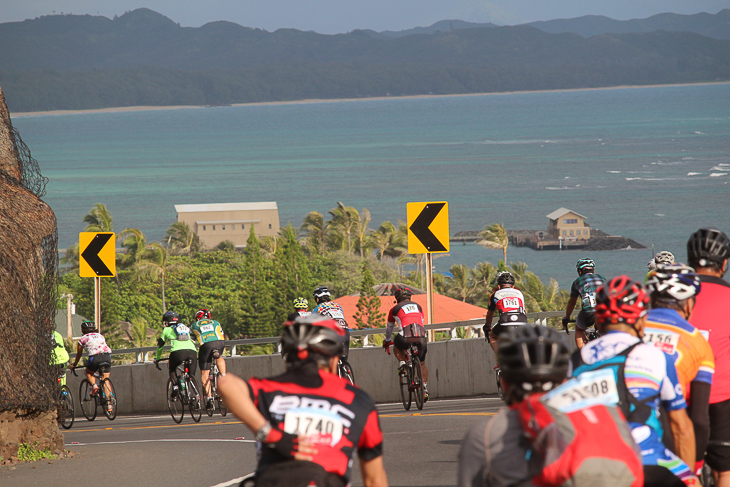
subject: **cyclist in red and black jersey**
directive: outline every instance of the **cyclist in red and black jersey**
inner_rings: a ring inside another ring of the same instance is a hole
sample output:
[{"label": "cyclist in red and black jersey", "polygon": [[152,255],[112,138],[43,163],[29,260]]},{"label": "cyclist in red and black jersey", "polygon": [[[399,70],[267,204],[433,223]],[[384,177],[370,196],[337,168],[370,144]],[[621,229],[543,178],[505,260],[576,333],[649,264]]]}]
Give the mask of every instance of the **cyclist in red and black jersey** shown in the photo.
[{"label": "cyclist in red and black jersey", "polygon": [[[497,342],[498,336],[510,326],[526,325],[527,321],[524,298],[522,292],[515,288],[515,278],[510,272],[504,271],[497,274],[497,281],[498,287],[490,296],[483,330],[496,356],[497,353]],[[492,328],[492,321],[496,310],[499,314],[498,323]]]},{"label": "cyclist in red and black jersey", "polygon": [[344,345],[344,331],[335,320],[314,314],[285,323],[281,339],[282,355],[288,368],[284,374],[266,379],[252,378],[246,382],[230,374],[220,379],[219,387],[229,409],[254,432],[260,448],[259,462],[256,473],[256,487],[264,487],[278,485],[332,487],[344,487],[349,483],[352,459],[357,451],[364,485],[368,487],[387,486],[387,477],[383,466],[382,447],[383,438],[374,402],[364,391],[337,376],[338,359]]},{"label": "cyclist in red and black jersey", "polygon": [[[409,288],[399,288],[393,293],[397,304],[388,312],[386,334],[383,346],[390,355],[390,345],[395,345],[394,350],[396,357],[399,361],[399,373],[403,372],[405,367],[406,351],[410,343],[417,343],[424,385],[424,401],[428,401],[429,395],[427,387],[428,379],[428,371],[425,361],[427,350],[427,340],[422,307],[417,303],[411,301],[412,293]],[[393,331],[397,322],[401,333],[393,336]]]},{"label": "cyclist in red and black jersey", "polygon": [[730,487],[730,407],[730,283],[723,278],[728,269],[728,260],[730,256],[730,240],[724,232],[714,228],[702,228],[691,235],[687,243],[688,262],[700,277],[702,292],[697,295],[694,307],[689,322],[702,332],[713,351],[715,362],[715,368],[709,401],[709,419],[710,435],[705,460],[718,476],[717,487]]}]

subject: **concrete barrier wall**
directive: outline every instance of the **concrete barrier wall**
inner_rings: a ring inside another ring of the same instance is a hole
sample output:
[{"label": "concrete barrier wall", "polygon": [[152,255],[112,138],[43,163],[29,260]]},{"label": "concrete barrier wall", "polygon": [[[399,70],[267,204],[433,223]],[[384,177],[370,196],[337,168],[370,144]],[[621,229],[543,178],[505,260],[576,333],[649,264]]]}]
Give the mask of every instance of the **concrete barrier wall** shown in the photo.
[{"label": "concrete barrier wall", "polygon": [[[431,398],[443,398],[497,393],[494,367],[495,357],[488,343],[482,338],[429,343],[426,362],[429,372],[428,386]],[[161,364],[162,371],[158,371],[153,363],[135,364],[113,367],[111,376],[117,392],[119,414],[161,413],[167,412],[166,387],[168,377],[167,362]],[[394,354],[387,355],[381,347],[351,349],[349,360],[353,368],[357,384],[371,395],[376,402],[400,402],[400,395],[397,374],[397,361]],[[279,354],[270,355],[235,357],[226,358],[227,370],[243,378],[272,376],[284,372],[284,363]],[[79,377],[68,374],[68,384],[77,400],[79,388],[83,375],[79,369]],[[574,349],[573,335],[567,338]],[[77,415],[82,416],[77,401]],[[199,371],[197,377],[200,382]]]}]

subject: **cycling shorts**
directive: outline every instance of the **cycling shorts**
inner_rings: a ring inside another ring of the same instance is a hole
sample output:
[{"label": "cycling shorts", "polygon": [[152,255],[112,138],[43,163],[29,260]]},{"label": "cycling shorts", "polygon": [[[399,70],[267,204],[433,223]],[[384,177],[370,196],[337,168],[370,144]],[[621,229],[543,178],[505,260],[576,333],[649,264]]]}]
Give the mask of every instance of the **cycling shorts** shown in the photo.
[{"label": "cycling shorts", "polygon": [[717,445],[713,445],[713,442],[719,442],[730,443],[730,399],[709,405],[710,436],[705,459],[708,465],[715,470],[722,472],[730,471],[730,446]]},{"label": "cycling shorts", "polygon": [[89,356],[87,360],[86,367],[89,371],[93,372],[106,373],[110,372],[111,364],[111,353],[100,353],[95,355]]},{"label": "cycling shorts", "polygon": [[404,351],[408,349],[410,343],[416,343],[418,347],[418,357],[421,362],[425,363],[425,359],[427,352],[427,337],[405,337],[400,334],[396,334],[393,338],[393,342],[395,347],[400,350]]},{"label": "cycling shorts", "polygon": [[182,349],[170,353],[169,358],[169,371],[171,378],[178,375],[176,370],[177,366],[182,364],[185,360],[190,359],[192,362],[189,369],[189,376],[194,376],[197,369],[196,350]]},{"label": "cycling shorts", "polygon": [[206,342],[201,345],[198,354],[198,363],[201,371],[204,370],[210,370],[213,362],[213,353],[216,349],[219,351],[221,356],[223,356],[224,344],[224,340],[216,340],[214,341]]},{"label": "cycling shorts", "polygon": [[344,348],[342,353],[340,356],[342,360],[342,361],[347,362],[348,356],[349,358],[350,338],[350,329],[348,328],[343,328],[345,332]]},{"label": "cycling shorts", "polygon": [[490,339],[498,339],[499,335],[505,332],[509,329],[515,326],[525,326],[523,325],[508,325],[497,323],[491,329],[489,335]]},{"label": "cycling shorts", "polygon": [[584,331],[588,328],[595,325],[595,313],[585,311],[581,310],[577,316],[576,321],[576,328]]}]

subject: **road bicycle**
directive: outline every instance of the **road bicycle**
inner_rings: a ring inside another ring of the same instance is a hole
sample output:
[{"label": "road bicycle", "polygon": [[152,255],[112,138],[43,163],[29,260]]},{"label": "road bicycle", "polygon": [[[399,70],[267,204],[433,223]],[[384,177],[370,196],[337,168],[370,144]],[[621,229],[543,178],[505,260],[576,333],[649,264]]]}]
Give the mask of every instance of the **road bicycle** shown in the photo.
[{"label": "road bicycle", "polygon": [[416,406],[418,410],[422,410],[424,403],[424,384],[422,374],[421,363],[419,357],[419,348],[417,342],[411,342],[405,350],[406,356],[406,362],[404,367],[399,372],[400,391],[403,405],[406,411],[410,410],[412,401],[415,395]]},{"label": "road bicycle", "polygon": [[353,386],[355,383],[354,378],[354,374],[351,366],[347,361],[340,357],[338,364],[338,373],[339,377],[347,379]]},{"label": "road bicycle", "polygon": [[214,400],[211,406],[206,399],[205,406],[206,412],[210,418],[217,407],[222,417],[227,415],[227,408],[218,392],[217,385],[218,381],[221,376],[221,374],[218,368],[216,361],[220,356],[220,351],[216,349],[213,352],[213,362],[211,366],[210,373],[208,380],[211,388],[211,396]]},{"label": "road bicycle", "polygon": [[59,377],[57,378],[57,382],[60,386],[57,410],[57,421],[60,426],[65,429],[70,429],[74,423],[75,417],[74,400],[70,389],[65,382],[66,370],[61,370]]},{"label": "road bicycle", "polygon": [[[585,330],[588,343],[589,342],[595,340],[601,336],[597,330],[595,324]],[[571,319],[563,324],[563,329],[569,337],[570,333],[568,326],[568,323],[575,323],[576,321],[575,319]]]},{"label": "road bicycle", "polygon": [[[181,423],[184,415],[186,405],[193,420],[196,423],[201,420],[202,412],[202,397],[200,393],[200,389],[194,376],[190,375],[190,368],[193,363],[193,359],[185,359],[176,369],[176,373],[177,391],[174,387],[175,384],[171,378],[168,379],[166,393],[168,408],[174,422]],[[160,362],[169,361],[169,357],[162,359],[156,360],[156,366],[158,370],[162,370],[159,365]]]},{"label": "road bicycle", "polygon": [[[96,394],[93,394],[93,387],[87,378],[83,379],[79,387],[79,402],[81,410],[85,418],[89,421],[93,421],[97,415],[97,410],[100,406],[104,414],[109,420],[114,420],[117,415],[117,395],[113,383],[110,378],[103,378],[98,371],[94,373],[95,383],[99,386]],[[98,367],[110,366],[110,362],[101,362]],[[75,368],[71,369],[76,377],[77,375]]]}]

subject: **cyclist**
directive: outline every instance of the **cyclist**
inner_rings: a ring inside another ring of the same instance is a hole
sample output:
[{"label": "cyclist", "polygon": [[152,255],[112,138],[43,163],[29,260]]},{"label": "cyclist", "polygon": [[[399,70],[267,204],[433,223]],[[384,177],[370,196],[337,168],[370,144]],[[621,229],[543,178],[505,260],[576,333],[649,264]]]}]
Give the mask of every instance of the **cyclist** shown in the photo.
[{"label": "cyclist", "polygon": [[[225,336],[220,323],[212,319],[209,309],[200,309],[195,316],[195,322],[191,327],[194,336],[198,341],[199,346],[198,357],[198,362],[201,372],[201,379],[205,393],[207,406],[211,409],[214,399],[211,395],[211,385],[209,381],[210,369],[214,359],[222,376],[226,374],[226,365],[223,357],[224,343]],[[218,356],[217,358],[213,358],[216,351]]]},{"label": "cyclist", "polygon": [[300,316],[306,316],[311,313],[308,309],[308,300],[302,297],[299,297],[294,300],[293,305],[296,313]]},{"label": "cyclist", "polygon": [[[95,380],[94,373],[98,371],[104,379],[110,378],[111,358],[111,348],[108,346],[104,337],[96,331],[96,324],[92,321],[84,321],[81,325],[81,329],[83,336],[78,340],[77,349],[77,353],[71,369],[76,367],[84,351],[88,354],[85,373],[88,380],[93,387],[92,392],[92,396],[98,394],[99,387]],[[104,392],[111,396],[111,389]],[[113,407],[110,402],[107,407],[111,410]]]},{"label": "cyclist", "polygon": [[345,346],[341,358],[343,362],[346,362],[349,355],[350,331],[345,319],[343,308],[337,303],[331,300],[331,294],[328,288],[323,285],[314,290],[313,296],[318,306],[311,312],[334,319],[343,329],[345,333]]},{"label": "cyclist", "polygon": [[730,338],[730,283],[723,279],[728,267],[728,259],[730,255],[730,239],[720,230],[713,228],[702,228],[691,235],[687,243],[688,264],[695,269],[701,280],[702,292],[697,296],[692,315],[689,321],[705,335],[713,351],[715,360],[715,372],[709,402],[710,437],[705,460],[718,476],[717,486],[722,487],[730,487],[730,424],[727,420],[730,415]]},{"label": "cyclist", "polygon": [[182,364],[185,360],[189,359],[193,362],[190,366],[190,376],[194,376],[196,371],[197,354],[195,345],[190,337],[190,329],[184,324],[179,321],[179,317],[177,313],[173,311],[168,311],[163,314],[162,321],[164,328],[160,336],[157,340],[158,347],[153,362],[156,364],[161,357],[165,343],[169,341],[171,345],[171,350],[169,356],[168,366],[169,376],[173,384],[173,396],[179,393],[178,379],[176,370],[178,365]]},{"label": "cyclist", "polygon": [[563,326],[567,326],[579,296],[581,300],[581,308],[576,320],[575,333],[575,338],[576,344],[579,349],[583,347],[588,341],[586,330],[594,325],[595,315],[595,301],[596,291],[606,280],[603,276],[594,273],[595,267],[595,263],[593,259],[589,258],[582,258],[576,263],[576,267],[579,277],[572,283],[571,290],[571,295],[567,304],[565,317],[562,320]]},{"label": "cyclist", "polygon": [[[417,343],[420,363],[424,385],[424,403],[429,397],[427,386],[428,380],[428,371],[425,361],[427,350],[427,340],[422,307],[411,300],[412,294],[410,288],[397,288],[394,293],[396,304],[388,313],[385,339],[383,346],[390,355],[390,345],[395,345],[394,350],[396,357],[399,361],[399,374],[403,374],[405,370],[406,351],[411,343]],[[393,328],[397,323],[401,334],[393,335]]]},{"label": "cyclist", "polygon": [[[485,322],[483,330],[496,356],[497,354],[498,340],[498,336],[510,326],[527,325],[527,319],[524,298],[522,292],[515,288],[515,277],[509,272],[505,271],[497,274],[496,280],[498,288],[490,295]],[[492,328],[492,320],[496,311],[498,311],[499,317],[497,324]]]},{"label": "cyclist", "polygon": [[231,373],[220,379],[219,387],[229,409],[254,432],[259,445],[259,461],[256,473],[256,487],[266,487],[275,485],[346,486],[350,480],[352,459],[357,449],[364,486],[387,486],[387,478],[383,465],[382,434],[374,401],[360,388],[337,376],[338,359],[344,346],[344,330],[335,320],[316,314],[285,322],[281,338],[281,348],[286,367],[286,373],[269,379],[252,378],[245,382]]},{"label": "cyclist", "polygon": [[63,373],[63,367],[69,360],[69,355],[64,345],[63,339],[61,335],[58,331],[54,331],[51,340],[52,348],[50,364],[58,367],[59,371],[59,376],[61,376],[61,380],[60,385],[66,385],[66,380],[65,373]]},{"label": "cyclist", "polygon": [[[596,321],[602,336],[588,343],[571,357],[572,376],[588,378],[605,370],[611,371],[608,387],[600,390],[600,394],[608,404],[618,404],[632,428],[632,436],[641,449],[645,478],[645,486],[671,486],[696,485],[697,479],[688,465],[694,466],[696,450],[693,426],[686,412],[686,403],[673,361],[669,356],[655,347],[642,342],[649,298],[642,285],[626,276],[618,276],[599,288],[596,297]],[[660,404],[666,412],[678,457],[662,444],[663,429],[660,420]]]},{"label": "cyclist", "polygon": [[667,251],[661,251],[654,256],[647,264],[648,271],[645,277],[644,282],[644,286],[647,283],[650,273],[658,267],[656,266],[671,264],[675,263],[675,257],[671,252]]},{"label": "cyclist", "polygon": [[643,338],[643,342],[653,344],[672,357],[688,406],[687,410],[694,427],[696,442],[696,455],[695,472],[701,469],[709,433],[709,413],[708,408],[714,368],[714,357],[710,346],[697,328],[687,321],[692,314],[696,296],[701,290],[700,279],[693,269],[682,264],[659,264],[656,270],[650,273],[647,289],[650,293],[650,305],[652,309],[648,313]]}]

